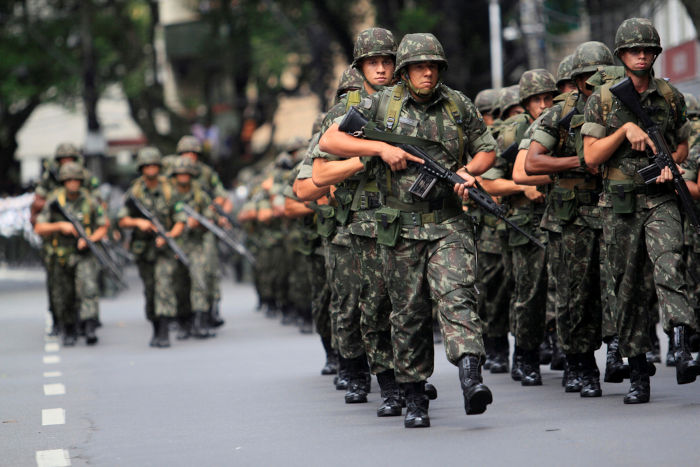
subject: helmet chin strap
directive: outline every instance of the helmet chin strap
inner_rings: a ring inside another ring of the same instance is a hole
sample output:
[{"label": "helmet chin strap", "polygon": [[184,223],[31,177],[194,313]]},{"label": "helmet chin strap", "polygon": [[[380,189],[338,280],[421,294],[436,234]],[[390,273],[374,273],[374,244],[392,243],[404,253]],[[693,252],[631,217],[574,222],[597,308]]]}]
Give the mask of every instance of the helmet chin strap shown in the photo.
[{"label": "helmet chin strap", "polygon": [[432,96],[435,91],[439,85],[440,81],[433,87],[429,89],[420,89],[416,88],[410,80],[407,71],[403,70],[401,74],[403,80],[409,88],[411,92],[412,92],[418,96],[426,98]]},{"label": "helmet chin strap", "polygon": [[624,68],[628,71],[634,75],[638,77],[644,77],[648,75],[652,77],[653,77],[654,73],[653,72],[653,68],[654,64],[658,57],[658,55],[656,55],[652,61],[648,69],[640,70],[633,70],[629,68],[623,63]]}]

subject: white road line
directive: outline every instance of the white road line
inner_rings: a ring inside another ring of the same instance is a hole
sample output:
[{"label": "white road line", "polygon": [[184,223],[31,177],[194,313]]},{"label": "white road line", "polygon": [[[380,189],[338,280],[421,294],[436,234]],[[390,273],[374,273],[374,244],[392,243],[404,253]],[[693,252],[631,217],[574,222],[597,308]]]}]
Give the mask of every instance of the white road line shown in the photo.
[{"label": "white road line", "polygon": [[65,386],[61,383],[54,383],[52,384],[44,384],[44,393],[46,396],[59,395],[64,395],[65,393]]},{"label": "white road line", "polygon": [[43,363],[46,364],[56,364],[60,362],[60,357],[57,355],[47,355],[43,356]]},{"label": "white road line", "polygon": [[38,467],[65,467],[71,465],[70,456],[68,451],[63,449],[57,449],[53,450],[36,451],[36,461]]},{"label": "white road line", "polygon": [[62,373],[59,371],[50,371],[48,372],[44,372],[43,375],[46,378],[62,377]]},{"label": "white road line", "polygon": [[65,409],[59,408],[55,408],[51,409],[42,409],[42,426],[53,425],[61,425],[65,424]]},{"label": "white road line", "polygon": [[59,344],[55,342],[49,342],[45,344],[45,352],[51,353],[53,352],[57,352],[61,349],[60,348]]}]

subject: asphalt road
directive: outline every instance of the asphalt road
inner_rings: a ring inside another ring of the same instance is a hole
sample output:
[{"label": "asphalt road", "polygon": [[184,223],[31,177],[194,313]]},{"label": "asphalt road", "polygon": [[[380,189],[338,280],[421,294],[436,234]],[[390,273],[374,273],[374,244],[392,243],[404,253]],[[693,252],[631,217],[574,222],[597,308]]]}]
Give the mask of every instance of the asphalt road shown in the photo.
[{"label": "asphalt road", "polygon": [[[299,334],[295,327],[285,327],[253,311],[255,299],[252,287],[224,280],[223,314],[227,322],[214,340],[175,342],[169,350],[148,348],[150,330],[143,316],[141,290],[134,270],[129,271],[130,290],[113,299],[101,300],[100,344],[88,349],[82,340],[75,348],[62,348],[57,341],[45,338],[46,300],[41,270],[0,272],[0,466],[72,465],[115,466],[345,466],[581,465],[697,465],[700,460],[700,383],[676,386],[674,370],[662,366],[652,381],[652,403],[627,407],[621,402],[628,384],[603,384],[604,397],[584,400],[576,394],[565,394],[560,385],[560,374],[543,367],[544,387],[523,388],[506,375],[485,375],[485,381],[494,393],[494,403],[484,415],[466,417],[456,370],[447,362],[441,345],[436,352],[436,369],[431,381],[438,387],[439,399],[430,403],[431,429],[404,430],[402,417],[377,419],[375,412],[379,397],[375,379],[368,404],[345,405],[342,393],[331,387],[332,378],[318,374],[324,359],[319,337]],[[599,366],[605,356],[598,351]]]}]

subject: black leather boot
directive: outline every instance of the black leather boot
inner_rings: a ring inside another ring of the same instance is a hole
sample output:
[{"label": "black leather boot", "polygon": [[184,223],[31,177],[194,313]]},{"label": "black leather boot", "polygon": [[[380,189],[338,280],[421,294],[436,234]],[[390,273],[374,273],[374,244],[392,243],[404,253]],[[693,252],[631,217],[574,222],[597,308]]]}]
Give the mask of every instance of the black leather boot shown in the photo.
[{"label": "black leather boot", "polygon": [[483,379],[481,373],[481,364],[480,357],[473,355],[465,355],[458,361],[459,376],[460,382],[463,392],[465,411],[467,415],[480,414],[484,413],[488,405],[493,402],[492,394],[489,388],[483,383]]},{"label": "black leather boot", "polygon": [[650,328],[649,332],[652,343],[652,350],[646,353],[646,357],[648,362],[653,363],[661,363],[660,350],[660,344],[656,330],[656,325],[654,325]]},{"label": "black leather boot", "polygon": [[634,357],[629,357],[630,373],[630,380],[631,384],[629,392],[624,398],[624,404],[637,404],[650,402],[650,376],[648,370],[647,360],[645,354],[641,354]]},{"label": "black leather boot", "polygon": [[433,384],[429,383],[426,380],[424,387],[425,392],[429,399],[430,400],[436,400],[438,396],[437,390],[435,386]]},{"label": "black leather boot", "polygon": [[418,428],[430,426],[430,421],[428,413],[429,405],[429,400],[427,396],[424,392],[424,382],[415,382],[413,383],[403,383],[401,386],[405,394],[406,400],[406,413],[404,423],[405,428]]},{"label": "black leather boot", "polygon": [[511,370],[511,378],[515,381],[521,381],[523,374],[523,350],[516,344],[514,350],[513,356],[512,361],[513,359]]},{"label": "black leather boot", "polygon": [[204,316],[205,312],[201,311],[194,311],[194,318],[191,333],[193,337],[198,338],[205,338],[209,337],[208,327]]},{"label": "black leather boot", "polygon": [[493,338],[494,346],[494,351],[491,364],[490,371],[493,374],[497,374],[508,373],[509,369],[508,359],[509,351],[509,344],[507,335]]},{"label": "black leather boot", "polygon": [[153,329],[153,334],[149,343],[149,347],[153,347],[157,346],[158,337],[159,321],[156,317],[151,322]]},{"label": "black leather boot", "polygon": [[347,404],[358,403],[367,403],[367,393],[365,390],[366,381],[363,372],[362,361],[364,357],[355,357],[357,358],[347,359],[347,371],[348,379],[347,390],[344,397]]},{"label": "black leather boot", "polygon": [[579,354],[579,366],[581,387],[580,392],[580,397],[602,397],[602,390],[600,384],[600,373],[595,360],[594,352],[591,351],[583,354]]},{"label": "black leather boot", "polygon": [[630,371],[629,366],[624,364],[619,349],[619,338],[616,334],[607,345],[606,364],[604,378],[604,382],[611,383],[622,383],[624,379],[629,379],[630,375]]},{"label": "black leather boot", "polygon": [[566,393],[571,393],[580,392],[582,388],[581,374],[580,373],[581,368],[580,361],[580,354],[566,354],[566,366],[563,379],[563,385]]},{"label": "black leather boot", "polygon": [[382,403],[377,410],[377,417],[401,416],[402,412],[400,397],[399,387],[395,379],[393,370],[387,370],[377,374],[377,379],[380,389]]},{"label": "black leather boot", "polygon": [[332,347],[330,338],[322,338],[322,344],[324,348],[326,355],[326,361],[324,366],[321,371],[321,375],[330,375],[338,373],[338,355],[336,351]]},{"label": "black leather boot", "polygon": [[158,318],[159,322],[158,327],[158,335],[157,348],[166,348],[170,347],[169,332],[169,327],[168,318],[163,317]]},{"label": "black leather boot", "polygon": [[668,349],[665,363],[667,367],[676,367],[675,355],[674,340],[673,334],[668,336]]},{"label": "black leather boot", "polygon": [[542,386],[542,381],[540,372],[539,357],[538,349],[523,350],[523,366],[521,384],[523,386]]},{"label": "black leather boot", "polygon": [[95,331],[97,327],[97,320],[93,319],[89,319],[85,321],[85,331],[86,341],[87,345],[94,345],[98,342],[98,338]]},{"label": "black leather boot", "polygon": [[362,354],[362,356],[358,357],[360,362],[359,366],[360,370],[360,377],[363,383],[362,389],[368,394],[371,393],[371,378],[372,376],[370,371],[368,362],[366,354]]},{"label": "black leather boot", "polygon": [[338,368],[338,373],[337,378],[334,383],[337,390],[347,390],[348,386],[348,373],[347,364],[348,360],[339,355],[338,358],[339,363]]},{"label": "black leather boot", "polygon": [[565,368],[566,360],[566,356],[559,346],[555,334],[552,344],[553,348],[552,359],[550,366],[550,369],[554,371],[563,371]]},{"label": "black leather boot", "polygon": [[680,325],[673,328],[673,341],[675,352],[676,379],[678,384],[686,384],[694,382],[700,370],[700,363],[694,360],[689,350],[687,336],[688,330],[686,326]]},{"label": "black leather boot", "polygon": [[63,337],[62,341],[63,345],[67,347],[75,345],[77,337],[77,332],[75,324],[65,324],[63,330]]},{"label": "black leather boot", "polygon": [[483,335],[483,340],[486,357],[483,366],[484,370],[490,369],[494,353],[494,349],[495,345],[494,343],[494,339]]},{"label": "black leather boot", "polygon": [[281,324],[287,326],[285,325],[290,325],[295,324],[298,314],[295,308],[290,305],[286,305],[282,307],[282,313]]},{"label": "black leather boot", "polygon": [[214,301],[211,306],[209,312],[209,321],[212,327],[213,328],[217,328],[226,323],[220,315],[220,305],[219,301]]},{"label": "black leather boot", "polygon": [[[176,337],[177,340],[185,340],[192,336],[192,317],[188,316],[187,318],[178,319],[178,329]],[[157,317],[153,323],[159,323]]]},{"label": "black leather boot", "polygon": [[539,363],[542,365],[546,365],[551,363],[553,355],[554,349],[554,345],[556,342],[556,332],[555,323],[548,322],[544,340],[539,347]]}]

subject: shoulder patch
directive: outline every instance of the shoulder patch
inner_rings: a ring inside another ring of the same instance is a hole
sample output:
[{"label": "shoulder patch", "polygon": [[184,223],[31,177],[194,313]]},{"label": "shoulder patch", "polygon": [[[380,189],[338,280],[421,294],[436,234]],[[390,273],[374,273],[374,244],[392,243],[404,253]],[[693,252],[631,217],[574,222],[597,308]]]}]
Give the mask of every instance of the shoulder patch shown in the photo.
[{"label": "shoulder patch", "polygon": [[372,106],[372,100],[368,97],[366,97],[362,99],[358,105],[360,107],[364,109],[370,109]]}]

